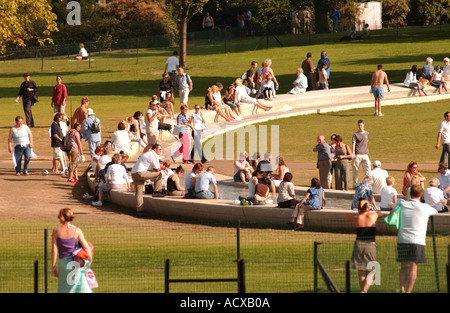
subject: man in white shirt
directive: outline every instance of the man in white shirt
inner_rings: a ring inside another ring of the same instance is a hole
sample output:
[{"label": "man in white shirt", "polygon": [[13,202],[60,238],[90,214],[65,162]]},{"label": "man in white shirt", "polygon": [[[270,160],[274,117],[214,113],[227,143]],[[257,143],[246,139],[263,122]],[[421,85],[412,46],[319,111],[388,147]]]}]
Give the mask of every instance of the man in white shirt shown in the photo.
[{"label": "man in white shirt", "polygon": [[443,191],[439,188],[440,184],[438,178],[432,178],[429,182],[430,187],[425,189],[424,194],[424,200],[426,204],[428,204],[434,208],[439,212],[444,212],[444,207],[447,203],[447,201],[444,197],[444,195]]},{"label": "man in white shirt", "polygon": [[138,216],[142,216],[144,211],[143,196],[143,188],[146,180],[150,179],[154,180],[153,197],[160,197],[164,196],[162,193],[162,177],[159,156],[162,150],[161,146],[158,144],[151,145],[149,144],[143,151],[130,172],[135,186],[136,208]]},{"label": "man in white shirt", "polygon": [[158,128],[158,118],[160,114],[158,113],[157,108],[156,101],[152,101],[149,103],[149,107],[146,113],[146,129],[147,141],[149,145],[155,144],[157,141],[159,131]]},{"label": "man in white shirt", "polygon": [[440,188],[443,192],[446,199],[450,198],[450,171],[448,167],[447,163],[443,162],[439,164],[438,173],[439,171],[438,179],[440,184]]},{"label": "man in white shirt", "polygon": [[172,56],[169,57],[166,62],[165,67],[164,73],[168,73],[171,81],[174,88],[176,87],[175,81],[177,73],[179,66],[178,52],[176,51],[174,51]]},{"label": "man in white shirt", "polygon": [[183,68],[179,67],[178,70],[178,75],[176,78],[176,85],[178,86],[179,90],[180,104],[184,104],[187,105],[188,103],[188,97],[192,89],[192,81],[189,75],[185,73]]},{"label": "man in white shirt", "polygon": [[450,59],[447,57],[445,57],[443,61],[444,62],[443,73],[443,79],[446,81],[450,81]]},{"label": "man in white shirt", "polygon": [[437,214],[437,210],[427,204],[419,202],[423,192],[421,185],[416,184],[411,187],[411,199],[401,202],[401,225],[398,232],[397,249],[398,256],[396,261],[401,263],[401,269],[399,275],[401,293],[408,293],[412,292],[417,275],[417,263],[426,263],[425,255],[426,235],[429,216]]},{"label": "man in white shirt", "polygon": [[129,191],[130,185],[127,173],[125,167],[120,164],[121,159],[121,155],[117,152],[112,158],[112,164],[108,166],[105,176],[105,183],[99,187],[99,197],[98,201],[93,201],[91,205],[98,206],[102,206],[105,195],[107,193],[114,189],[123,189],[126,185]]},{"label": "man in white shirt", "polygon": [[441,163],[447,161],[447,165],[448,164],[450,163],[450,112],[445,112],[444,115],[444,119],[440,124],[437,138],[436,149],[440,149],[439,148],[440,143],[442,143],[442,152],[441,157],[439,162]]},{"label": "man in white shirt", "polygon": [[387,171],[383,169],[381,169],[381,162],[377,160],[373,164],[373,170],[371,171],[371,175],[373,179],[372,185],[373,193],[378,194],[380,193],[382,188],[386,186],[386,178],[389,176]]},{"label": "man in white shirt", "polygon": [[303,74],[303,70],[302,68],[298,68],[296,72],[297,78],[293,83],[294,86],[296,86],[287,93],[292,94],[297,94],[306,92],[306,90],[308,87],[308,82],[307,77]]}]

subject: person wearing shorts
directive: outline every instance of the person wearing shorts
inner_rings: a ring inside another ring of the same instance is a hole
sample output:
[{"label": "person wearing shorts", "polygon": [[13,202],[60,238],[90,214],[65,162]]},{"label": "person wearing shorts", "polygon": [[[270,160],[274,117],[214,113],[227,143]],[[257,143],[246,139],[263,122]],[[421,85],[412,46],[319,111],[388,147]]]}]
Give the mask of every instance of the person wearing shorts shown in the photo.
[{"label": "person wearing shorts", "polygon": [[384,98],[384,92],[383,83],[385,83],[387,87],[388,92],[390,92],[390,88],[389,83],[387,76],[387,74],[383,71],[383,67],[382,65],[378,65],[377,69],[378,70],[373,73],[371,81],[371,91],[374,96],[375,100],[375,111],[374,115],[377,116],[381,116],[385,115],[381,113],[381,99]]},{"label": "person wearing shorts", "polygon": [[428,222],[429,216],[437,214],[437,210],[429,205],[421,202],[420,200],[423,194],[423,190],[419,183],[411,186],[410,190],[411,198],[401,203],[401,225],[398,231],[397,248],[397,262],[401,262],[401,267],[399,275],[400,289],[402,293],[408,293],[412,292],[417,275],[417,264],[426,262],[425,254],[426,236]]}]

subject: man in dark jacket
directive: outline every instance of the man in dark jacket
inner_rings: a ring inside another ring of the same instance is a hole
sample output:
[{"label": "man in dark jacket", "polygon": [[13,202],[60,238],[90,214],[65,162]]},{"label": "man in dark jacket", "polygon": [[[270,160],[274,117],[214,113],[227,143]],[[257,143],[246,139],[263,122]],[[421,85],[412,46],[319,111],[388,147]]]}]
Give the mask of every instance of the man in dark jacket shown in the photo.
[{"label": "man in dark jacket", "polygon": [[30,80],[30,75],[26,73],[24,75],[24,82],[22,82],[18,95],[15,102],[18,102],[19,98],[22,97],[23,107],[26,119],[26,124],[30,127],[35,127],[31,109],[33,105],[37,102],[36,92],[38,91],[38,87],[34,81]]}]

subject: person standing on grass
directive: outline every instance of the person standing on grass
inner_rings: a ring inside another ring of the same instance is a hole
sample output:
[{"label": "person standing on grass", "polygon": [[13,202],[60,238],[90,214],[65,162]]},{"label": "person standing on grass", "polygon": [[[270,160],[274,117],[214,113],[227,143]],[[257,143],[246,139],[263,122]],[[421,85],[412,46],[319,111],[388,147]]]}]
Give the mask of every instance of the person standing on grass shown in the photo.
[{"label": "person standing on grass", "polygon": [[375,100],[375,111],[374,115],[377,116],[384,116],[384,115],[381,111],[381,99],[384,98],[384,94],[383,83],[385,83],[387,87],[388,92],[390,92],[390,87],[387,75],[383,70],[383,66],[382,65],[378,65],[377,69],[378,70],[373,73],[371,81],[371,92],[374,96]]},{"label": "person standing on grass", "polygon": [[367,293],[371,285],[374,278],[374,273],[367,268],[369,263],[377,260],[377,254],[375,238],[376,232],[376,222],[379,217],[383,217],[381,211],[372,212],[370,203],[366,200],[361,200],[358,204],[358,214],[348,214],[344,217],[355,224],[357,236],[354,245],[351,260],[359,274],[359,282],[362,293]]},{"label": "person standing on grass", "polygon": [[[58,293],[92,293],[92,289],[89,285],[86,276],[86,266],[74,266],[74,257],[73,253],[77,248],[77,242],[85,249],[89,258],[89,263],[92,263],[93,258],[89,243],[87,242],[81,229],[71,224],[74,219],[74,213],[68,208],[62,208],[59,213],[58,218],[61,225],[53,230],[52,235],[52,248],[51,252],[52,266],[52,275],[58,278]],[[58,268],[56,267],[58,258]]]},{"label": "person standing on grass", "polygon": [[173,51],[173,54],[167,60],[165,66],[164,73],[168,73],[171,82],[173,87],[177,87],[176,85],[176,81],[177,71],[179,67],[178,51]]},{"label": "person standing on grass", "polygon": [[437,138],[436,149],[440,149],[439,148],[440,143],[442,143],[442,151],[439,163],[442,163],[447,161],[447,164],[450,164],[450,112],[445,112],[444,115],[444,120],[440,123]]},{"label": "person standing on grass", "polygon": [[304,75],[307,77],[307,89],[305,90],[309,91],[314,89],[314,81],[313,77],[315,70],[315,68],[311,60],[312,56],[312,52],[308,52],[306,56],[306,58],[302,63],[301,67],[303,70]]},{"label": "person standing on grass", "polygon": [[369,132],[365,131],[364,127],[365,125],[363,120],[358,120],[358,131],[354,133],[352,138],[353,152],[352,160],[353,180],[353,188],[356,188],[358,181],[358,175],[360,166],[362,166],[363,170],[365,176],[370,175],[371,168],[370,163],[368,145],[369,136]]},{"label": "person standing on grass", "polygon": [[401,202],[401,218],[400,229],[398,230],[397,247],[397,262],[401,263],[401,268],[399,274],[400,292],[405,293],[411,293],[417,276],[417,264],[426,262],[425,254],[426,236],[428,222],[429,216],[437,214],[437,210],[429,205],[421,202],[420,200],[423,194],[423,189],[419,184],[411,185],[410,192],[411,199]]},{"label": "person standing on grass", "polygon": [[15,101],[17,103],[20,97],[22,97],[23,108],[25,115],[26,123],[28,127],[33,127],[35,126],[33,117],[32,112],[32,107],[37,100],[35,95],[38,90],[36,83],[30,79],[30,75],[26,72],[23,76],[25,81],[21,84],[18,95]]},{"label": "person standing on grass", "polygon": [[51,102],[51,106],[54,110],[54,114],[58,113],[62,113],[64,118],[64,119],[68,119],[65,112],[67,95],[67,90],[66,86],[62,83],[62,77],[57,75],[56,79],[57,83],[54,87],[53,89],[53,93]]}]

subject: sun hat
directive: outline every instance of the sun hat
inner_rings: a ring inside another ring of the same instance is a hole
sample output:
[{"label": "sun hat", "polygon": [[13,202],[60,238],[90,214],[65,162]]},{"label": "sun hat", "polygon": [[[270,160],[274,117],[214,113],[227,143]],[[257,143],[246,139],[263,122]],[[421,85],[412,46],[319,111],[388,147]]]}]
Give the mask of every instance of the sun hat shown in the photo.
[{"label": "sun hat", "polygon": [[95,115],[94,111],[92,111],[94,110],[90,108],[88,109],[87,110],[86,115]]},{"label": "sun hat", "polygon": [[373,166],[376,167],[380,167],[381,166],[381,162],[377,160],[373,162]]}]

